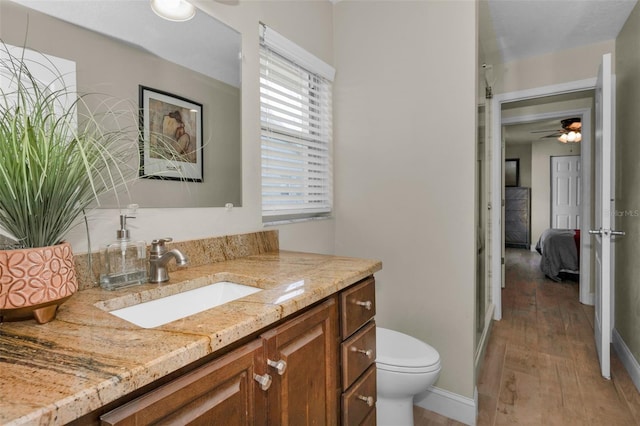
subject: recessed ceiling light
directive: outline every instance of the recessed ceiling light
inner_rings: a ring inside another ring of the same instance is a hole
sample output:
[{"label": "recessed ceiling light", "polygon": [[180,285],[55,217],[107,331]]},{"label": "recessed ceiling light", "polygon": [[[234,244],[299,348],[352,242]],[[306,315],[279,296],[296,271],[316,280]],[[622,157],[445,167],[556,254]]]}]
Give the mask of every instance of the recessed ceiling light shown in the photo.
[{"label": "recessed ceiling light", "polygon": [[152,10],[159,16],[170,21],[183,22],[191,19],[195,16],[196,10],[192,4],[185,0],[151,0],[150,2]]}]

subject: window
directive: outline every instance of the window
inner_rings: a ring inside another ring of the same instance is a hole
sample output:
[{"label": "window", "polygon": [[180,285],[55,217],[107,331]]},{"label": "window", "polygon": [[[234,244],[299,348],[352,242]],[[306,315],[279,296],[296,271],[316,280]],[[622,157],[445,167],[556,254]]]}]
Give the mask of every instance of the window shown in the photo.
[{"label": "window", "polygon": [[332,181],[332,84],[334,69],[262,24],[261,29],[260,64],[261,145],[262,169],[262,214],[264,222],[326,216],[331,213],[333,200]]}]

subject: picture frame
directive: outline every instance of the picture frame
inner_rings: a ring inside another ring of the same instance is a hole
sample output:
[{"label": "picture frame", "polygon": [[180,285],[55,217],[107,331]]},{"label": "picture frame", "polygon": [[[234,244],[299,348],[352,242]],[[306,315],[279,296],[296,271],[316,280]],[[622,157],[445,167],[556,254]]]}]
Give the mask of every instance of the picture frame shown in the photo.
[{"label": "picture frame", "polygon": [[504,167],[505,167],[505,187],[519,187],[519,159],[506,159]]},{"label": "picture frame", "polygon": [[202,104],[193,101],[167,92],[140,85],[139,89],[141,152],[140,176],[144,178],[196,182],[203,182],[203,135]]}]

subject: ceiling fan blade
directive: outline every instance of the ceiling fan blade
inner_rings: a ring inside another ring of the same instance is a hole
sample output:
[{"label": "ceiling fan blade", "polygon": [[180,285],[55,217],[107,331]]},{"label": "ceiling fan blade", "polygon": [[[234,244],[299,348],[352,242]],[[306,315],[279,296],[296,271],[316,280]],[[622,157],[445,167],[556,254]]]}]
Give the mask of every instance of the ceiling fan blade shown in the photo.
[{"label": "ceiling fan blade", "polygon": [[541,133],[558,132],[562,132],[562,130],[554,129],[550,129],[546,130],[542,130],[534,131],[530,131],[530,133]]}]

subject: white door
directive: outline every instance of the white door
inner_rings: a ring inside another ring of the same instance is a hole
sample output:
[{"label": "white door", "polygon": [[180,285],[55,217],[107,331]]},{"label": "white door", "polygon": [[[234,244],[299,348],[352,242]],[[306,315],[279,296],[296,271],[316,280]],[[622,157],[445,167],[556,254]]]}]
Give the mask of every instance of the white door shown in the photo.
[{"label": "white door", "polygon": [[552,204],[552,220],[551,227],[555,229],[580,229],[581,199],[581,183],[580,156],[553,156],[551,160]]},{"label": "white door", "polygon": [[595,280],[596,288],[594,330],[595,340],[603,377],[610,378],[610,347],[612,326],[611,321],[611,239],[613,235],[623,235],[623,233],[611,230],[611,215],[613,210],[612,185],[612,151],[614,115],[613,110],[613,92],[611,68],[611,54],[605,54],[598,75],[596,91],[596,124],[595,151],[596,173],[595,230],[588,231],[594,235],[594,240],[596,269]]}]

